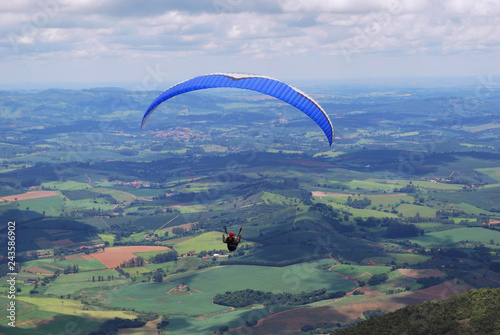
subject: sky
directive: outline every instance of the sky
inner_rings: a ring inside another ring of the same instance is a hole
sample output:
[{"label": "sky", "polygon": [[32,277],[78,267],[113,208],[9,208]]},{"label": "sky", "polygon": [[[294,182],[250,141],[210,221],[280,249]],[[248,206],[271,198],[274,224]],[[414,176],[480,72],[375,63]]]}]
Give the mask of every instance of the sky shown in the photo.
[{"label": "sky", "polygon": [[161,90],[168,84],[203,74],[217,72],[232,72],[261,74],[283,80],[362,80],[366,78],[388,78],[484,76],[491,78],[500,73],[500,0],[17,0],[0,2],[0,89],[41,87],[114,86],[136,89]]}]

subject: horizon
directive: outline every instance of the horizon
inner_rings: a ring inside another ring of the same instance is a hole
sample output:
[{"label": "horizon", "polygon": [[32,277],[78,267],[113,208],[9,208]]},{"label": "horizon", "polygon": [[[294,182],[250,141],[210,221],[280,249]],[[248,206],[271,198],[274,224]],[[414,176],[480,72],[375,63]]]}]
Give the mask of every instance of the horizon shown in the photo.
[{"label": "horizon", "polygon": [[[500,88],[500,81],[496,81],[497,74],[458,76],[424,76],[402,77],[378,77],[340,78],[316,79],[303,77],[286,80],[274,77],[275,79],[283,81],[289,84],[302,85],[306,87],[321,87],[329,85],[335,87],[342,86],[371,87],[378,84],[381,88],[398,86],[402,88],[410,88],[457,87],[463,87],[480,84],[492,88]],[[126,82],[117,82],[113,81],[107,82],[36,82],[0,83],[0,91],[12,91],[23,92],[51,90],[79,90],[102,89],[117,89],[131,91],[135,91],[154,92],[163,91],[184,80],[190,79],[194,77],[187,77],[178,81],[167,78],[160,81],[155,89],[147,89],[146,85],[141,85],[141,80]],[[201,73],[197,75],[202,75],[207,73]],[[258,75],[265,75],[262,72]]]}]

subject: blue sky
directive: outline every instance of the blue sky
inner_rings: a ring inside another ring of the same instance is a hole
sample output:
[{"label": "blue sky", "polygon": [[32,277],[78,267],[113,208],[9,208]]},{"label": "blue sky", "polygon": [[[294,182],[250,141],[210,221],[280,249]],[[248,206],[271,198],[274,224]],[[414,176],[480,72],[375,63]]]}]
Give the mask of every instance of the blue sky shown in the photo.
[{"label": "blue sky", "polygon": [[494,0],[208,0],[18,0],[0,2],[0,88],[27,86],[63,87],[112,85],[140,89],[164,89],[167,84],[202,74],[216,72],[238,72],[262,74],[284,80],[304,79],[313,80],[331,79],[335,80],[392,77],[404,78],[426,76],[494,76],[500,73],[500,0]]}]

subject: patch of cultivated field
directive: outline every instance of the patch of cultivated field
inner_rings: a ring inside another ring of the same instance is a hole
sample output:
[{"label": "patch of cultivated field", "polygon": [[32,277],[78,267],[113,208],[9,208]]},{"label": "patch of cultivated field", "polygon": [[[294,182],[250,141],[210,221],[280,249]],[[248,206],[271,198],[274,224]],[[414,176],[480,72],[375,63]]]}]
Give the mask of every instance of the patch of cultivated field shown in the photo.
[{"label": "patch of cultivated field", "polygon": [[436,210],[437,209],[424,206],[420,206],[411,204],[402,204],[396,208],[397,211],[402,214],[406,217],[414,217],[417,213],[422,217],[435,217],[436,215]]},{"label": "patch of cultivated field", "polygon": [[420,262],[425,262],[432,258],[430,257],[432,256],[423,255],[408,253],[388,253],[388,255],[392,257],[397,264],[401,264],[405,263],[412,264],[416,264]]},{"label": "patch of cultivated field", "polygon": [[[239,309],[232,311],[227,311],[220,313],[194,318],[186,316],[174,316],[170,317],[170,322],[167,331],[169,335],[181,335],[204,334],[214,334],[222,327],[226,326],[230,329],[235,329],[245,323],[245,321],[256,321],[270,314],[269,309],[259,308],[253,308],[251,309]],[[268,332],[268,334],[279,334],[282,332]],[[242,332],[239,334],[252,334],[249,332]],[[247,331],[249,331],[253,328],[248,327]],[[228,334],[236,334],[233,332],[228,332]]]},{"label": "patch of cultivated field", "polygon": [[401,201],[403,201],[411,203],[415,200],[412,196],[403,196],[395,197],[397,196],[392,196],[390,197],[368,197],[371,201],[371,206],[375,206],[377,207],[381,205],[383,206],[381,207],[386,207],[398,205]]},{"label": "patch of cultivated field", "polygon": [[98,234],[98,235],[104,243],[105,242],[107,241],[111,247],[113,246],[115,238],[115,235],[111,234]]},{"label": "patch of cultivated field", "polygon": [[341,291],[348,291],[355,287],[355,284],[347,280],[337,273],[315,268],[318,264],[317,262],[308,262],[282,267],[273,267],[242,265],[224,266],[208,271],[179,278],[174,282],[183,283],[204,292],[208,292],[216,294],[231,291],[250,289],[276,293],[281,292],[299,293],[304,292],[309,292],[317,289],[326,288],[328,292]]},{"label": "patch of cultivated field", "polygon": [[493,168],[481,168],[475,169],[479,172],[485,174],[494,179],[498,181],[500,181],[500,167],[495,167]]},{"label": "patch of cultivated field", "polygon": [[312,195],[316,197],[335,197],[346,198],[350,197],[354,199],[355,198],[361,198],[368,197],[366,198],[379,197],[396,197],[407,196],[407,194],[405,193],[399,193],[377,194],[368,194],[370,195],[361,194],[358,196],[356,192],[355,194],[349,193],[337,193],[333,192],[315,191],[311,191]]},{"label": "patch of cultivated field", "polygon": [[[192,238],[188,240],[175,245],[175,249],[180,255],[185,254],[191,251],[198,253],[201,251],[219,250],[226,249],[226,245],[222,241],[222,232],[208,232],[201,235]],[[246,242],[245,240],[244,231],[242,237],[242,241],[240,246],[251,245],[255,244],[252,242]],[[237,231],[234,232],[237,234]]]},{"label": "patch of cultivated field", "polygon": [[397,214],[381,211],[370,209],[364,209],[354,208],[344,205],[328,203],[330,205],[335,209],[337,209],[345,211],[352,213],[354,217],[358,217],[367,218],[367,217],[382,218],[388,217],[397,218]]},{"label": "patch of cultivated field", "polygon": [[403,275],[412,278],[419,278],[436,277],[440,277],[445,275],[445,273],[439,270],[435,269],[426,269],[422,270],[412,269],[398,269],[399,272]]},{"label": "patch of cultivated field", "polygon": [[291,197],[287,197],[277,194],[269,192],[263,192],[262,196],[262,200],[266,203],[271,204],[285,205],[289,205],[295,203],[299,203],[299,199]]},{"label": "patch of cultivated field", "polygon": [[457,204],[455,207],[460,210],[468,214],[477,215],[499,215],[496,213],[494,213],[480,208],[470,204],[464,202]]},{"label": "patch of cultivated field", "polygon": [[98,308],[92,309],[85,309],[85,306],[81,302],[77,300],[54,298],[30,297],[21,296],[15,298],[19,300],[36,306],[39,310],[63,314],[86,317],[92,319],[104,320],[107,319],[117,317],[132,319],[136,317],[137,313],[130,311],[109,311]]},{"label": "patch of cultivated field", "polygon": [[193,251],[197,253],[204,250],[206,251],[216,249],[221,249],[225,246],[222,242],[222,232],[208,232],[192,238],[188,240],[175,245],[175,249],[180,255]]},{"label": "patch of cultivated field", "polygon": [[367,281],[371,276],[382,273],[387,273],[390,269],[390,267],[384,266],[365,266],[353,265],[341,264],[336,266],[331,270],[341,273],[347,276]]},{"label": "patch of cultivated field", "polygon": [[499,128],[500,126],[500,124],[494,123],[488,123],[484,124],[475,126],[463,126],[462,129],[473,133],[487,130],[492,129]]},{"label": "patch of cultivated field", "polygon": [[94,259],[88,260],[81,256],[76,257],[66,258],[66,260],[57,261],[56,262],[54,258],[50,258],[34,260],[23,263],[23,270],[38,273],[37,268],[45,269],[45,271],[40,273],[46,273],[47,270],[52,274],[58,270],[62,273],[67,266],[77,265],[80,272],[96,270],[105,269],[107,268],[100,262]]},{"label": "patch of cultivated field", "polygon": [[113,247],[105,248],[105,252],[98,252],[83,256],[87,259],[96,259],[109,268],[114,268],[118,266],[122,263],[136,257],[135,253],[144,252],[169,250],[169,247],[159,246],[121,246],[117,247]]},{"label": "patch of cultivated field", "polygon": [[[332,323],[346,323],[354,320],[358,317],[363,318],[362,311],[377,309],[373,306],[385,307],[379,303],[372,303],[371,301],[375,300],[373,295],[349,296],[341,299],[333,300],[313,306],[283,309],[276,309],[274,313],[268,316],[263,313],[263,318],[259,321],[257,325],[251,328],[244,324],[235,331],[245,334],[248,330],[255,334],[289,334],[300,333],[301,328],[307,324]],[[358,309],[345,310],[353,305],[353,303],[359,304]],[[405,307],[401,303],[398,308]]]},{"label": "patch of cultivated field", "polygon": [[47,197],[58,196],[58,193],[57,193],[53,191],[33,191],[29,192],[3,197],[1,199],[9,201],[18,201],[32,199],[43,198]]},{"label": "patch of cultivated field", "polygon": [[171,290],[178,286],[178,283],[164,283],[141,283],[133,285],[119,287],[117,290],[109,290],[105,295],[107,298],[105,302],[109,306],[124,308],[132,308],[139,311],[157,311],[161,313],[176,314],[197,315],[227,311],[232,308],[212,304],[212,300],[215,295],[210,293],[202,292],[191,287],[189,293],[184,295],[172,294]]},{"label": "patch of cultivated field", "polygon": [[100,271],[94,271],[84,272],[68,275],[60,275],[51,285],[45,293],[46,294],[50,294],[58,296],[76,293],[84,289],[87,289],[99,287],[114,287],[118,285],[123,285],[130,282],[130,280],[126,279],[114,270],[102,270]]},{"label": "patch of cultivated field", "polygon": [[0,321],[0,334],[17,335],[37,335],[58,334],[62,334],[61,329],[68,331],[70,333],[77,334],[71,330],[77,330],[81,333],[85,333],[99,329],[100,322],[91,319],[87,317],[80,317],[71,315],[61,314],[36,309],[29,313],[21,315],[16,319],[16,327],[4,326]]},{"label": "patch of cultivated field", "polygon": [[[115,290],[110,288],[105,295],[109,298],[105,303],[112,306],[133,308],[137,310],[146,311],[154,310],[172,314],[197,315],[230,311],[228,307],[215,305],[211,302],[216,294],[232,291],[251,289],[277,293],[281,292],[300,293],[325,288],[330,292],[339,291],[349,291],[355,287],[354,283],[344,278],[340,274],[315,268],[323,262],[310,262],[278,268],[272,267],[240,265],[236,266],[224,266],[206,269],[200,271],[165,277],[168,282],[158,283],[143,283],[119,287]],[[173,288],[186,285],[190,290],[181,295],[173,293]]]},{"label": "patch of cultivated field", "polygon": [[253,334],[269,334],[280,333],[284,334],[299,333],[301,328],[306,324],[331,323],[346,323],[354,320],[358,318],[364,319],[363,312],[379,308],[384,311],[393,311],[407,306],[414,305],[433,300],[443,299],[449,296],[464,293],[473,287],[467,285],[455,284],[453,280],[436,286],[421,290],[388,295],[384,294],[377,294],[350,296],[322,305],[311,307],[301,307],[280,311],[263,318],[256,326],[252,327],[239,328],[239,332],[244,334],[250,330]]},{"label": "patch of cultivated field", "polygon": [[67,181],[61,182],[55,181],[53,182],[48,182],[43,184],[44,187],[47,187],[52,189],[63,190],[76,190],[85,189],[89,186],[85,183],[84,183],[73,181]]},{"label": "patch of cultivated field", "polygon": [[158,332],[157,325],[161,322],[161,318],[158,318],[158,319],[147,322],[143,327],[137,328],[133,328],[119,329],[118,331],[118,335],[135,335],[154,334],[158,334]]},{"label": "patch of cultivated field", "polygon": [[208,145],[203,148],[205,152],[225,152],[229,149],[227,147],[219,145],[214,144],[212,145]]},{"label": "patch of cultivated field", "polygon": [[441,245],[445,244],[456,243],[462,241],[473,241],[487,243],[492,240],[496,241],[500,241],[500,232],[487,229],[485,228],[473,227],[471,228],[458,228],[437,232],[427,233],[419,237],[408,239],[411,243],[417,243],[421,245],[428,245],[437,244]]},{"label": "patch of cultivated field", "polygon": [[[462,185],[452,184],[440,183],[429,181],[422,181],[416,180],[411,182],[413,185],[419,188],[431,190],[460,190],[462,187]],[[402,179],[370,179],[379,183],[384,184],[390,187],[390,190],[393,190],[395,188],[400,188],[408,185],[409,181]]]},{"label": "patch of cultivated field", "polygon": [[402,264],[406,263],[411,264],[416,264],[420,262],[424,262],[430,259],[431,256],[422,255],[407,253],[387,253],[387,256],[379,256],[366,258],[362,260],[362,263],[374,262],[376,264],[383,264],[389,266],[392,261],[396,262],[396,264]]},{"label": "patch of cultivated field", "polygon": [[94,190],[97,192],[104,194],[108,194],[112,196],[115,200],[121,203],[124,203],[129,204],[136,199],[136,195],[123,191],[111,189],[101,188]]}]

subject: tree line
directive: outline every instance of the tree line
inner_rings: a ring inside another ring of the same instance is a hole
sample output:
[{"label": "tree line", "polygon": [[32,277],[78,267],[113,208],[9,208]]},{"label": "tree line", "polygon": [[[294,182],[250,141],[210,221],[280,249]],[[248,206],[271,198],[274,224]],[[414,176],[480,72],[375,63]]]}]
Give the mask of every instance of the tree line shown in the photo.
[{"label": "tree line", "polygon": [[243,307],[255,304],[273,305],[278,304],[283,306],[302,305],[318,301],[343,297],[346,293],[345,291],[327,292],[325,288],[320,289],[309,292],[303,292],[298,294],[286,293],[277,293],[258,291],[249,289],[231,292],[226,292],[223,294],[217,294],[214,298],[213,303],[225,306],[236,307]]}]

